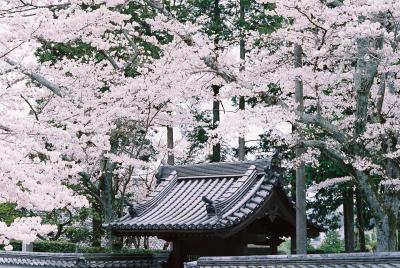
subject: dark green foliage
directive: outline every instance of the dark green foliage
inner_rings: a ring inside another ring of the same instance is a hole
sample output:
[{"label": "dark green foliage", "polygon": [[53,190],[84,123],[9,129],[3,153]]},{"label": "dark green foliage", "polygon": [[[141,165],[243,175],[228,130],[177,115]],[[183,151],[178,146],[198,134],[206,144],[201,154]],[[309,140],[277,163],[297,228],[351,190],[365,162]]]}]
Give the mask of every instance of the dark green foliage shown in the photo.
[{"label": "dark green foliage", "polygon": [[4,222],[8,225],[12,223],[16,218],[25,216],[25,212],[23,210],[17,209],[17,204],[13,203],[9,203],[8,202],[4,203],[0,203],[0,221]]},{"label": "dark green foliage", "polygon": [[[161,44],[166,44],[172,41],[173,36],[163,31],[153,31],[150,26],[145,20],[152,18],[157,14],[153,10],[142,4],[136,1],[131,1],[128,5],[120,11],[121,13],[131,15],[131,19],[126,23],[137,23],[133,30],[140,34],[132,40],[139,48],[143,49],[143,53],[129,66],[125,70],[125,76],[134,77],[138,75],[137,66],[142,62],[148,62],[154,59],[158,59],[162,54],[161,49],[153,44],[146,41],[144,37],[154,36]],[[53,64],[65,58],[87,63],[88,60],[93,60],[98,63],[102,61],[107,60],[103,51],[99,51],[91,45],[78,40],[62,43],[47,42],[41,39],[42,47],[35,52],[40,62],[50,62]],[[133,52],[127,52],[125,48],[116,46],[112,48],[108,52],[113,58],[128,61],[131,57]],[[122,35],[121,30],[112,32],[106,32],[104,38],[107,38],[107,35]],[[108,90],[108,86],[107,85],[102,89],[102,93]],[[91,5],[90,8],[97,8]]]},{"label": "dark green foliage", "polygon": [[86,241],[91,235],[91,230],[87,228],[81,227],[76,227],[70,226],[66,228],[65,229],[65,235],[68,240],[69,241],[73,243],[78,243],[84,241]]},{"label": "dark green foliage", "polygon": [[89,57],[95,57],[99,61],[104,60],[104,56],[97,52],[95,50],[91,45],[78,41],[70,44],[60,43],[46,42],[42,42],[42,46],[36,51],[36,55],[40,62],[47,62],[49,61],[54,64],[58,61],[62,60],[63,58],[79,60],[83,61]]},{"label": "dark green foliage", "polygon": [[203,149],[207,144],[209,137],[207,130],[212,128],[212,120],[210,114],[202,111],[193,111],[194,117],[198,123],[191,129],[187,129],[185,134],[187,138],[190,143],[188,154],[188,158],[185,160],[189,162],[192,161],[199,151]]},{"label": "dark green foliage", "polygon": [[[309,216],[316,220],[318,223],[331,229],[336,229],[340,227],[340,216],[341,216],[337,210],[343,203],[342,191],[343,191],[349,187],[352,187],[352,183],[342,183],[342,184],[330,186],[319,190],[315,196],[315,200],[309,201],[307,205],[311,215]],[[309,185],[312,183],[320,183],[327,179],[332,178],[347,176],[345,172],[332,161],[321,156],[319,160],[319,167],[314,167],[306,166],[306,180]]]},{"label": "dark green foliage", "polygon": [[218,9],[219,16],[214,17],[215,13],[214,11],[215,4],[215,0],[188,0],[186,4],[177,5],[172,8],[177,12],[177,17],[180,21],[184,22],[188,21],[192,22],[196,22],[197,19],[202,16],[207,16],[209,17],[203,25],[202,31],[210,36],[218,34],[219,38],[224,40],[230,36],[232,32],[225,23],[228,21],[229,11],[226,6],[219,4]]},{"label": "dark green foliage", "polygon": [[[13,251],[21,251],[22,249],[22,245],[21,241],[18,241],[12,240],[11,239],[10,244],[13,248]],[[4,250],[4,246],[5,246],[4,244],[0,244],[0,250]]]},{"label": "dark green foliage", "polygon": [[245,21],[239,18],[239,1],[224,1],[219,3],[219,15],[220,19],[216,19],[210,14],[215,14],[214,11],[215,0],[190,0],[182,4],[177,4],[170,8],[175,11],[179,20],[183,22],[187,21],[194,22],[200,18],[198,17],[209,17],[203,25],[202,31],[210,36],[218,34],[221,40],[227,41],[230,43],[237,43],[239,35],[240,29],[244,29],[246,31],[258,31],[262,33],[271,33],[281,25],[282,19],[281,17],[265,15],[265,10],[270,10],[274,8],[274,4],[260,4],[254,0],[240,0],[245,9],[246,15]]},{"label": "dark green foliage", "polygon": [[320,248],[324,253],[340,253],[345,251],[344,245],[344,241],[340,238],[339,233],[335,230],[331,230],[326,233],[326,236],[321,245]]},{"label": "dark green foliage", "polygon": [[[123,151],[132,151],[134,155],[132,157],[136,158],[136,152],[140,152],[139,159],[143,161],[147,161],[154,160],[155,149],[152,145],[150,140],[147,138],[149,129],[145,126],[143,126],[134,121],[121,120],[123,121],[116,122],[116,128],[112,131],[110,139],[111,149],[112,152]],[[146,150],[139,150],[144,149]]]},{"label": "dark green foliage", "polygon": [[75,252],[76,247],[75,243],[66,242],[62,241],[38,241],[34,242],[33,247],[34,252],[57,252],[70,253]]}]

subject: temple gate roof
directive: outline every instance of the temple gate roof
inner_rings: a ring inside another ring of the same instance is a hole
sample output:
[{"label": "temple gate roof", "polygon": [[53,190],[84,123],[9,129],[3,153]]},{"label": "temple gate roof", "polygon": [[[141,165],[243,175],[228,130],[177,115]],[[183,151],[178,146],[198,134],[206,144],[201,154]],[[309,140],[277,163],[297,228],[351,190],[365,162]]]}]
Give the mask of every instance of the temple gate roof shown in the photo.
[{"label": "temple gate roof", "polygon": [[292,210],[287,213],[293,216],[294,211],[293,204],[284,191],[279,179],[279,174],[271,163],[271,158],[253,161],[234,162],[222,163],[224,162],[176,166],[164,166],[159,169],[158,176],[159,184],[150,194],[145,201],[130,208],[130,213],[109,225],[112,231],[118,233],[142,233],[154,235],[171,232],[180,233],[190,232],[195,233],[207,232],[222,233],[233,228],[238,231],[256,219],[267,215],[272,219],[278,215],[279,206],[270,197],[274,194],[280,198],[285,205],[286,210]]}]

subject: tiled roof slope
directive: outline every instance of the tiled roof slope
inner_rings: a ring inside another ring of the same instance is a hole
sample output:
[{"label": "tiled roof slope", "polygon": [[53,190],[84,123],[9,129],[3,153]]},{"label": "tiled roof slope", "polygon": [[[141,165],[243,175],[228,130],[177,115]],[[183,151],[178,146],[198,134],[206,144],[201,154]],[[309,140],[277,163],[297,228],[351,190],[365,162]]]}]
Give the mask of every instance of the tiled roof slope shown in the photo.
[{"label": "tiled roof slope", "polygon": [[26,252],[0,252],[0,268],[7,268],[12,267],[17,268],[28,267],[63,268],[74,268],[78,267],[97,268],[107,267],[112,268],[120,268],[125,267],[140,268],[144,267],[159,268],[167,261],[168,254],[149,254],[137,255],[115,254],[93,254],[71,253],[48,253]]},{"label": "tiled roof slope", "polygon": [[344,268],[400,268],[400,252],[394,252],[392,253],[359,253],[337,254],[307,255],[277,256],[251,256],[229,257],[202,257],[196,262],[189,263],[186,267],[201,268],[219,268],[223,267],[238,268],[247,267],[268,268],[272,267],[279,268]]},{"label": "tiled roof slope", "polygon": [[260,159],[258,160],[250,161],[226,162],[222,162],[199,164],[192,164],[188,165],[174,166],[166,165],[161,167],[158,173],[158,178],[160,179],[168,177],[172,171],[176,171],[179,177],[188,177],[209,176],[225,174],[244,174],[251,165],[255,165],[259,173],[260,172],[264,172],[265,167],[269,166],[271,159]]},{"label": "tiled roof slope", "polygon": [[[168,166],[163,168],[160,184],[144,203],[135,207],[135,212],[131,215],[127,215],[110,225],[113,231],[150,231],[154,230],[211,231],[230,227],[243,221],[256,211],[269,197],[274,187],[279,182],[275,176],[266,175],[264,168],[269,167],[270,159],[263,160],[228,163],[215,163],[181,166]],[[212,202],[210,209],[215,211],[215,215],[207,210],[207,199]]]}]

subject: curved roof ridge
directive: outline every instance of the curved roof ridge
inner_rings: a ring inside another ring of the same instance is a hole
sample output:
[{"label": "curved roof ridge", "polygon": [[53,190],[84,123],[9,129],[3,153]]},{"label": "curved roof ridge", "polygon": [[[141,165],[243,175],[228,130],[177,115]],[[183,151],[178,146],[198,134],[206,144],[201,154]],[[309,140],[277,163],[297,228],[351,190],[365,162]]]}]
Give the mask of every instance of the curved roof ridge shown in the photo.
[{"label": "curved roof ridge", "polygon": [[157,179],[161,181],[168,177],[173,170],[177,171],[178,177],[199,177],[203,176],[224,175],[226,176],[231,175],[237,175],[244,174],[251,165],[255,165],[259,172],[263,172],[265,167],[269,165],[271,161],[271,158],[263,158],[265,159],[249,160],[245,161],[225,162],[215,162],[195,164],[179,165],[175,166],[169,165],[161,165],[157,173]]},{"label": "curved roof ridge", "polygon": [[[177,179],[177,175],[176,171],[173,171],[168,178],[157,186],[156,188],[143,203],[138,204],[135,208],[138,214],[138,216],[145,213],[149,210],[152,209],[153,206],[157,205],[159,201],[165,197],[170,191],[174,185]],[[164,182],[164,185],[160,185],[163,184]]]},{"label": "curved roof ridge", "polygon": [[222,196],[218,199],[216,201],[215,199],[216,203],[217,210],[221,211],[226,208],[228,207],[242,197],[243,194],[248,191],[251,186],[252,186],[254,182],[257,177],[256,166],[252,164],[246,172],[246,174],[236,181],[241,185],[237,188],[230,188],[231,192],[227,192],[227,197]]},{"label": "curved roof ridge", "polygon": [[177,166],[170,165],[166,165],[164,166],[176,167],[180,167],[184,168],[191,167],[209,165],[214,166],[218,166],[231,165],[229,164],[236,165],[241,163],[245,164],[249,164],[260,163],[265,162],[270,160],[270,158],[261,158],[263,159],[247,160],[238,161],[222,162],[210,162],[194,163],[181,165]]},{"label": "curved roof ridge", "polygon": [[223,220],[225,218],[239,209],[250,199],[254,196],[256,192],[257,192],[264,181],[265,180],[265,176],[261,176],[261,177],[257,182],[252,189],[245,194],[239,202],[238,202],[232,207],[222,215]]}]

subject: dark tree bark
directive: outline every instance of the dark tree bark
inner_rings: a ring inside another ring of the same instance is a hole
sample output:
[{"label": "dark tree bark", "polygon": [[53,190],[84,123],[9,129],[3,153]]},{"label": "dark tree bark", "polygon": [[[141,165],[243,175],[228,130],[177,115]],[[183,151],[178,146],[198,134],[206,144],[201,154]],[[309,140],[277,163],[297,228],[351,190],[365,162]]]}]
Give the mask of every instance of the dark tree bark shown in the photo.
[{"label": "dark tree bark", "polygon": [[[219,0],[214,0],[213,11],[213,22],[215,30],[214,49],[216,61],[214,62],[218,62],[218,56],[220,48],[219,45],[221,30],[221,16],[220,12]],[[214,98],[213,105],[213,124],[211,128],[216,129],[219,123],[220,119],[220,103],[218,99],[219,93],[221,86],[219,85],[212,85],[212,89]],[[218,141],[218,143],[213,145],[212,151],[212,155],[211,162],[221,162],[221,145]],[[219,138],[214,136],[213,138]]]},{"label": "dark tree bark", "polygon": [[400,251],[400,224],[398,224],[397,231],[398,236],[397,243],[397,251]]},{"label": "dark tree bark", "polygon": [[96,203],[92,203],[92,239],[91,243],[93,247],[101,247],[102,229],[102,224],[101,213],[102,215],[101,206],[98,206],[100,205]]},{"label": "dark tree bark", "polygon": [[343,206],[344,226],[345,248],[346,252],[354,252],[354,197],[353,190],[352,188],[350,189],[346,189],[343,193]]},{"label": "dark tree bark", "polygon": [[[296,169],[296,254],[306,254],[307,250],[306,209],[306,197],[305,174],[305,165],[303,161],[301,161]],[[300,77],[296,77],[295,82],[295,99],[297,107],[296,108],[297,112],[301,114],[304,112],[303,89],[303,83]],[[295,44],[294,49],[294,64],[295,68],[301,68],[303,63],[302,55],[303,51],[301,45]],[[304,148],[301,144],[296,148],[296,157],[300,157],[304,152]],[[298,126],[296,130],[300,131],[300,138],[301,136],[301,131]],[[300,139],[299,144],[303,141]]]},{"label": "dark tree bark", "polygon": [[356,193],[356,199],[357,223],[359,240],[360,252],[366,252],[365,230],[365,221],[364,216],[363,205],[360,191],[357,188]]},{"label": "dark tree bark", "polygon": [[[244,64],[245,56],[245,48],[244,29],[243,24],[245,20],[245,7],[244,0],[240,0],[240,21],[241,25],[240,30],[241,31],[240,38],[240,59],[243,61],[240,67],[240,71],[244,70],[245,66]],[[238,159],[241,161],[245,160],[245,140],[244,136],[240,136],[238,142]],[[239,101],[239,109],[243,111],[244,109],[245,111],[245,100],[244,96],[240,96]]]},{"label": "dark tree bark", "polygon": [[[220,119],[220,113],[219,108],[220,104],[218,99],[217,98],[219,94],[220,86],[216,85],[212,86],[214,96],[213,107],[213,129],[216,129],[219,123]],[[212,150],[212,157],[211,161],[214,162],[220,162],[221,160],[221,145],[218,141],[218,143],[214,144]],[[217,138],[215,135],[213,138]]]},{"label": "dark tree bark", "polygon": [[[103,179],[102,196],[104,216],[104,223],[106,224],[111,223],[114,219],[113,201],[114,197],[113,188],[113,178],[114,164],[108,159],[104,159],[103,172]],[[107,230],[107,246],[112,248],[118,243],[112,234],[110,230]]]},{"label": "dark tree bark", "polygon": [[[245,159],[245,140],[244,136],[240,136],[238,140],[238,157],[239,161],[244,161]],[[239,109],[241,110],[245,110],[245,98],[242,96],[240,96],[239,101]]]},{"label": "dark tree bark", "polygon": [[[171,150],[174,148],[174,137],[173,128],[171,126],[167,126],[167,147],[170,151]],[[167,163],[170,165],[174,165],[174,156],[173,152],[168,151]]]}]

